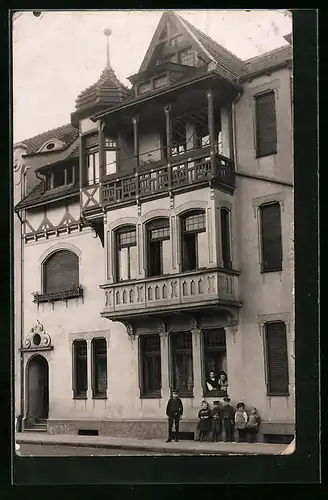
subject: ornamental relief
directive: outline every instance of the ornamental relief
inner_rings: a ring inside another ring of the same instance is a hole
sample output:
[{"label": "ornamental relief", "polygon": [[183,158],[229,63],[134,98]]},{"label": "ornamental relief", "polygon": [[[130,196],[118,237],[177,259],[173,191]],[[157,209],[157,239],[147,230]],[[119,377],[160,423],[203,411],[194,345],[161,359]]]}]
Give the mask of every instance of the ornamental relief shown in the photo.
[{"label": "ornamental relief", "polygon": [[46,333],[42,324],[37,319],[35,325],[31,329],[28,335],[24,340],[24,349],[32,349],[50,347],[51,343],[51,337]]}]

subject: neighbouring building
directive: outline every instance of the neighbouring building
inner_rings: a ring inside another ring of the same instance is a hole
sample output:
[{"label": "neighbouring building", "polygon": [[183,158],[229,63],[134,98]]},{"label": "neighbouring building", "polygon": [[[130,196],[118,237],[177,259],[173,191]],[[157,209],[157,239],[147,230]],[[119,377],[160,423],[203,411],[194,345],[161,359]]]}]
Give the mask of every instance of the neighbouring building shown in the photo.
[{"label": "neighbouring building", "polygon": [[48,433],[85,433],[145,437],[165,437],[167,427],[165,410],[171,389],[178,389],[185,406],[181,432],[194,432],[201,400],[222,398],[226,393],[223,389],[209,391],[206,382],[210,371],[227,373],[228,393],[234,403],[240,401],[257,408],[262,418],[261,439],[268,442],[291,440],[294,434],[293,208],[292,85],[292,45],[287,45],[244,62],[173,12],[164,12],[138,73],[130,77],[131,89],[118,80],[108,58],[99,80],[79,95],[69,124],[14,144],[15,364],[16,415],[25,429],[47,428]]}]

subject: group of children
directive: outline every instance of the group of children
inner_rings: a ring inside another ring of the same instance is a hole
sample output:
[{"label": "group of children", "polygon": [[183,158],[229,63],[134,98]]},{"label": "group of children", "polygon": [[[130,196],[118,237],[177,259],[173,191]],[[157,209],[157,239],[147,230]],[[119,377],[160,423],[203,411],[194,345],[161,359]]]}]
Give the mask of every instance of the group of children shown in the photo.
[{"label": "group of children", "polygon": [[[247,414],[244,403],[238,403],[235,410],[231,404],[231,399],[225,396],[223,405],[218,401],[213,402],[214,406],[212,411],[207,401],[203,401],[201,408],[198,413],[199,422],[197,428],[199,434],[197,440],[203,441],[205,434],[211,433],[213,442],[221,440],[222,432],[224,432],[226,442],[233,442],[235,430],[238,432],[238,442],[244,442],[247,440],[251,443],[256,442],[256,438],[259,430],[260,422],[260,418],[257,412],[256,408],[251,408]],[[172,396],[167,405],[166,411],[169,421],[169,433],[167,442],[172,441],[172,436],[173,424],[175,424],[175,441],[178,441],[179,426],[179,422],[183,412],[183,407],[182,402],[178,395],[177,391],[173,391]]]},{"label": "group of children", "polygon": [[234,431],[236,430],[238,434],[238,442],[244,442],[247,440],[252,443],[256,441],[256,439],[260,424],[260,418],[257,412],[256,408],[252,408],[247,414],[244,403],[237,403],[236,411],[231,404],[231,399],[225,396],[223,405],[221,406],[219,401],[213,401],[214,409],[210,409],[208,402],[203,401],[202,406],[198,414],[199,421],[197,428],[199,435],[198,439],[202,441],[206,433],[212,433],[212,441],[217,441],[221,440],[222,431],[225,433],[225,442],[230,442],[234,441]]}]

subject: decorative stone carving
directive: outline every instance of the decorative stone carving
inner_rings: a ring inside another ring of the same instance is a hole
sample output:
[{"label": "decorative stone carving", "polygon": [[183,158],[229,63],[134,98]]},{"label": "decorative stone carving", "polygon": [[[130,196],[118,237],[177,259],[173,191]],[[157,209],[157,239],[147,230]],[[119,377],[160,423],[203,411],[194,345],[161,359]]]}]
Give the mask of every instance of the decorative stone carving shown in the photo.
[{"label": "decorative stone carving", "polygon": [[45,331],[43,325],[37,319],[35,326],[30,329],[29,335],[25,338],[24,343],[24,347],[28,349],[32,349],[40,348],[49,347],[51,343],[51,339],[49,335]]},{"label": "decorative stone carving", "polygon": [[125,327],[127,331],[129,338],[133,340],[135,337],[135,330],[133,326],[130,322],[126,321],[121,321],[122,323]]}]

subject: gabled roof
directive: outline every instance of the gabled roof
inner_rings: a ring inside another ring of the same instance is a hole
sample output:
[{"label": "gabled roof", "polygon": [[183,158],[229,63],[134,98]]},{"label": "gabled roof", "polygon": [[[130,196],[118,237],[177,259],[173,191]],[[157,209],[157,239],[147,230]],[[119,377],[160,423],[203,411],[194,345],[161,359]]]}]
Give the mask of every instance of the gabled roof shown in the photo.
[{"label": "gabled roof", "polygon": [[247,73],[247,68],[244,62],[204,33],[196,28],[191,24],[176,13],[171,11],[163,14],[156,29],[140,68],[138,72],[142,72],[146,70],[154,52],[157,44],[160,40],[160,36],[167,22],[171,21],[179,25],[183,32],[184,32],[190,37],[193,42],[197,44],[200,50],[207,59],[207,62],[213,61],[220,67],[221,67],[226,77],[232,79],[243,75]]},{"label": "gabled roof", "polygon": [[262,54],[253,58],[249,59],[245,61],[249,74],[257,73],[283,64],[292,60],[293,53],[293,49],[291,45],[286,45],[279,48]]},{"label": "gabled roof", "polygon": [[67,124],[54,129],[52,129],[32,137],[19,142],[13,146],[21,145],[25,145],[27,149],[25,154],[30,155],[36,153],[46,142],[52,139],[57,139],[65,143],[65,149],[71,145],[79,136],[79,130],[71,125],[72,124]]}]

